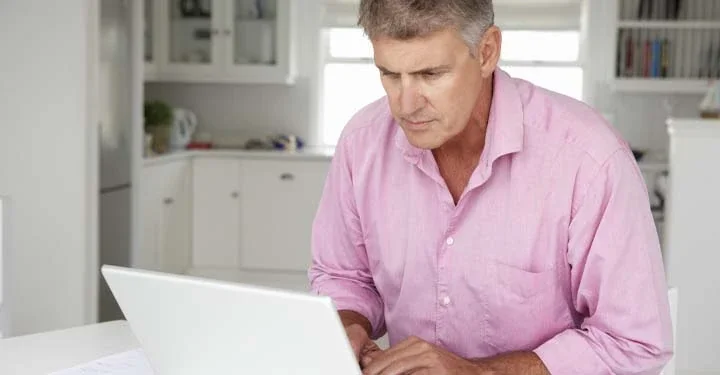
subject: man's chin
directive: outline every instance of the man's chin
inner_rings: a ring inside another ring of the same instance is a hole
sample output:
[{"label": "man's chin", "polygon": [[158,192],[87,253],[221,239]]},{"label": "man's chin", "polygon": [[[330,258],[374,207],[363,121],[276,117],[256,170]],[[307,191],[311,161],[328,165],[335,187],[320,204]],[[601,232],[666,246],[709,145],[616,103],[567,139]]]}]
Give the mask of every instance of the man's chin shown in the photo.
[{"label": "man's chin", "polygon": [[444,143],[435,137],[432,137],[431,134],[418,134],[411,132],[405,132],[409,143],[413,146],[419,149],[432,150],[438,148]]}]

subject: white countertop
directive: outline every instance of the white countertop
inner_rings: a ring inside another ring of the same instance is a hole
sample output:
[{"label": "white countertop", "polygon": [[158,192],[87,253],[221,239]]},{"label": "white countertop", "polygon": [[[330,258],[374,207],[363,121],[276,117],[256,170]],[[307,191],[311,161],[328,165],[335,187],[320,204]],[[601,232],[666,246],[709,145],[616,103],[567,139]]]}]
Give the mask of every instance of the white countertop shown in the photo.
[{"label": "white countertop", "polygon": [[4,339],[0,340],[0,374],[25,375],[42,375],[76,366],[104,357],[118,353],[139,348],[139,344],[132,333],[126,321],[116,321],[62,330]]},{"label": "white countertop", "polygon": [[217,157],[259,159],[292,160],[308,160],[327,161],[331,160],[334,154],[334,148],[310,148],[297,151],[252,150],[234,149],[185,150],[154,156],[144,157],[144,165],[150,165],[159,164],[184,159],[199,157]]},{"label": "white countertop", "polygon": [[688,118],[671,118],[667,120],[668,133],[672,136],[712,137],[720,137],[720,120],[716,119]]}]

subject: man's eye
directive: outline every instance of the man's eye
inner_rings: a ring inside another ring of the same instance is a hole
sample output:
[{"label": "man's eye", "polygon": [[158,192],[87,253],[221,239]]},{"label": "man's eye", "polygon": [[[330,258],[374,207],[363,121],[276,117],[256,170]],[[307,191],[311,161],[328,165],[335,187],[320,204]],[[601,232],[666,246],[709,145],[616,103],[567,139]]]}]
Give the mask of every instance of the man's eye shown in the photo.
[{"label": "man's eye", "polygon": [[386,72],[382,72],[382,76],[390,78],[397,78],[400,76],[396,73]]},{"label": "man's eye", "polygon": [[433,78],[437,78],[441,76],[441,73],[437,72],[424,72],[423,75],[423,77],[432,79]]}]

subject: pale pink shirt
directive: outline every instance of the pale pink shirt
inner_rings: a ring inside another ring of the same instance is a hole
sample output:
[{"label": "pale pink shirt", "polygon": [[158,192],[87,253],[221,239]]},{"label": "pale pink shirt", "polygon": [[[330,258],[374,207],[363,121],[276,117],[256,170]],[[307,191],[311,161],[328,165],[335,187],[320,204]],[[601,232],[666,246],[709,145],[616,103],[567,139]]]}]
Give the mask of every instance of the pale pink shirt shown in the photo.
[{"label": "pale pink shirt", "polygon": [[456,206],[431,152],[413,147],[394,121],[385,98],[363,108],[347,125],[339,142],[313,228],[313,262],[309,274],[314,292],[331,297],[338,309],[355,310],[370,319],[376,339],[387,331],[392,345],[414,335],[466,358],[480,358],[513,351],[535,351],[553,374],[617,374],[658,373],[672,354],[672,331],[661,252],[644,181],[629,147],[596,112],[582,103],[512,78],[499,69],[495,74],[493,98],[485,148],[465,190]]}]

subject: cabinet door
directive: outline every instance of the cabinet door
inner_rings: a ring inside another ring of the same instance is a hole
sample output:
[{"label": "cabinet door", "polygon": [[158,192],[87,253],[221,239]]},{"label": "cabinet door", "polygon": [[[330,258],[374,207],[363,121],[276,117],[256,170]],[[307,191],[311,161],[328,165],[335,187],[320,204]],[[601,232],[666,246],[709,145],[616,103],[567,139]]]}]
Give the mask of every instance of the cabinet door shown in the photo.
[{"label": "cabinet door", "polygon": [[142,221],[141,246],[141,250],[138,257],[132,261],[134,267],[159,270],[159,254],[163,246],[161,232],[162,234],[162,195],[164,183],[156,172],[160,169],[155,167],[145,167],[142,172],[141,191],[141,204],[140,208],[142,213],[140,220]]},{"label": "cabinet door", "polygon": [[157,22],[158,14],[158,6],[161,6],[160,1],[156,0],[144,0],[143,21],[143,34],[145,70],[145,80],[150,81],[156,79],[158,65],[157,61],[159,44],[157,38],[162,33],[159,27],[160,23]]},{"label": "cabinet door", "polygon": [[190,267],[191,249],[191,232],[192,228],[191,211],[192,198],[190,188],[190,167],[188,162],[183,161],[182,164],[172,165],[168,176],[171,182],[168,186],[162,199],[161,224],[162,247],[159,256],[160,269],[165,272],[183,274]]},{"label": "cabinet door", "polygon": [[162,164],[146,167],[143,172],[142,190],[143,230],[142,237],[143,251],[139,266],[173,273],[182,273],[189,267],[191,222],[190,209],[191,199],[189,181],[190,174],[189,163],[184,160],[172,163]]},{"label": "cabinet door", "polygon": [[223,48],[226,52],[225,57],[225,62],[228,67],[228,77],[233,80],[250,83],[291,83],[294,79],[295,62],[291,51],[291,38],[293,27],[294,2],[290,0],[228,0],[229,9],[225,18],[226,28],[222,32],[229,37],[223,39]]},{"label": "cabinet door", "polygon": [[240,181],[240,161],[235,159],[198,158],[193,161],[193,267],[202,267],[237,268],[239,264],[240,232],[240,203],[238,186]]},{"label": "cabinet door", "polygon": [[258,269],[305,271],[309,265],[311,257],[311,227],[321,195],[329,165],[328,161],[289,161],[245,160],[242,169],[241,217],[242,233],[240,263],[243,268]]},{"label": "cabinet door", "polygon": [[223,0],[155,0],[161,3],[157,10],[157,16],[156,21],[160,23],[162,34],[157,36],[162,62],[158,72],[158,79],[163,80],[171,80],[182,81],[186,79],[193,79],[214,76],[222,67],[222,62],[220,41],[223,36],[221,32],[223,20]]}]

